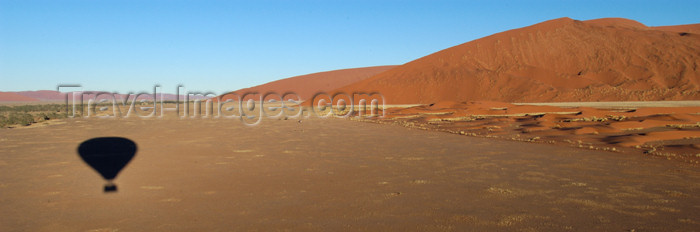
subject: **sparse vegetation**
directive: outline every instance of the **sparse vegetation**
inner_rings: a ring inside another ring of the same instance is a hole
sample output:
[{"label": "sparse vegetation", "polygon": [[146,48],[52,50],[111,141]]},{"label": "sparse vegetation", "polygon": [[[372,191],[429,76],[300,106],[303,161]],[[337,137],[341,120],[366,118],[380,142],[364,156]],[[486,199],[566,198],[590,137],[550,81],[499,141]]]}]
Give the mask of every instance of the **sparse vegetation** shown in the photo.
[{"label": "sparse vegetation", "polygon": [[39,122],[55,119],[65,118],[67,115],[65,111],[65,105],[59,104],[44,104],[42,105],[29,105],[7,106],[0,106],[0,127],[27,126]]}]

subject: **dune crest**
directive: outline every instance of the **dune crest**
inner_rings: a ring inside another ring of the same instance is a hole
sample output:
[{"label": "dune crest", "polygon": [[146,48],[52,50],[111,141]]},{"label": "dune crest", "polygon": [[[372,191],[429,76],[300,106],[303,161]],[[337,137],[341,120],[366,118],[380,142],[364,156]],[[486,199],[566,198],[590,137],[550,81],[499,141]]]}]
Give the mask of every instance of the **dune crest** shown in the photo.
[{"label": "dune crest", "polygon": [[700,24],[689,24],[685,25],[665,26],[654,27],[652,28],[658,30],[674,32],[683,33],[687,33],[700,34]]}]

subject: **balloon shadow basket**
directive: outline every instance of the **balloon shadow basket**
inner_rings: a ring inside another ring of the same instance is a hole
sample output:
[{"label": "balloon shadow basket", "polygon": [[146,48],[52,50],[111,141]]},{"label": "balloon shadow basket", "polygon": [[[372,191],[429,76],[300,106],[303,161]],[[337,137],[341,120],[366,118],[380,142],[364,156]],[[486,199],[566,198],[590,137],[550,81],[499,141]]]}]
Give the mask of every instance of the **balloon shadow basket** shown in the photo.
[{"label": "balloon shadow basket", "polygon": [[117,185],[110,181],[104,185],[104,193],[113,193],[117,192]]}]

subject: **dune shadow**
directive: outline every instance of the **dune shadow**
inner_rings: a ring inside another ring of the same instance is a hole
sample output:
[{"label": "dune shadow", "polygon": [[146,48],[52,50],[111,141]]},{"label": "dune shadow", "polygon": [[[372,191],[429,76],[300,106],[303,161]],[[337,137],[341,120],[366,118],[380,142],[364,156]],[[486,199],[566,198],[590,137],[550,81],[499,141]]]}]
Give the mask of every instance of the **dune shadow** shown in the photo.
[{"label": "dune shadow", "polygon": [[137,148],[136,143],[129,139],[120,137],[97,137],[85,141],[80,144],[78,148],[78,153],[82,160],[100,174],[107,182],[104,187],[104,192],[117,192],[117,187],[113,182],[113,181],[119,173],[131,160],[135,155]]}]

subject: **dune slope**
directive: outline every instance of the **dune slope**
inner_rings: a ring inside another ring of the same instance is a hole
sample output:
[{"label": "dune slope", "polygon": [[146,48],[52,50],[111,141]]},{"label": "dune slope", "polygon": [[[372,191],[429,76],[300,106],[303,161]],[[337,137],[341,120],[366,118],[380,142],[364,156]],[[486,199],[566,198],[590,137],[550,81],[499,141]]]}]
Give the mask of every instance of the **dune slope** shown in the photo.
[{"label": "dune slope", "polygon": [[610,18],[582,21],[565,18],[560,18],[525,27],[496,34],[446,49],[413,61],[372,77],[336,90],[345,92],[362,91],[377,91],[383,94],[389,104],[485,100],[511,102],[605,101],[670,100],[700,100],[700,34],[696,34],[698,24],[666,27],[648,27],[636,21],[618,18]]},{"label": "dune slope", "polygon": [[[328,92],[343,86],[368,78],[397,66],[390,66],[380,66],[357,68],[337,70],[316,73],[292,77],[271,82],[253,87],[241,89],[232,92],[241,95],[248,93],[256,92],[260,94],[264,94],[270,92],[274,92],[281,94],[288,92],[293,92],[299,95],[302,100],[310,99],[315,94],[321,92]],[[225,100],[231,95],[224,95]]]}]

